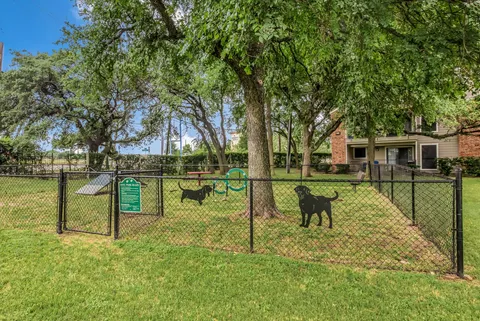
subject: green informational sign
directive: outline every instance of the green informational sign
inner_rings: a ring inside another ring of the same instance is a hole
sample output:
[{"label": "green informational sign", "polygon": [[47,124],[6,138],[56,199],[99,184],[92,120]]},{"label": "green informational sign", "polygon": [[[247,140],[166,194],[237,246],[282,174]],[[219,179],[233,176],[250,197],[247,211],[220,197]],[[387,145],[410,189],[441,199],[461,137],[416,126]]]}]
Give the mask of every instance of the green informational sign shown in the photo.
[{"label": "green informational sign", "polygon": [[120,212],[131,213],[142,213],[141,206],[141,183],[132,178],[125,178],[119,185],[119,189],[120,199],[119,197],[120,205]]}]

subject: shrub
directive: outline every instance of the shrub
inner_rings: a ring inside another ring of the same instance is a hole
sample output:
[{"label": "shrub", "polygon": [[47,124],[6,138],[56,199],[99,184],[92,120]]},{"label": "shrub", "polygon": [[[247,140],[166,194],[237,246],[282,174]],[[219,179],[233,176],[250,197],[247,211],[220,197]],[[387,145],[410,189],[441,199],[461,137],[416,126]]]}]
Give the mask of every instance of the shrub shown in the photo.
[{"label": "shrub", "polygon": [[[311,165],[315,165],[320,163],[324,163],[330,159],[332,154],[328,153],[313,153],[311,159]],[[274,155],[274,163],[275,167],[285,167],[287,162],[287,153],[279,152],[275,152]],[[295,154],[291,153],[291,166],[293,167],[297,167],[296,159]],[[301,152],[299,155],[300,161],[303,157],[303,155]]]},{"label": "shrub", "polygon": [[332,165],[328,163],[321,163],[316,166],[317,171],[327,173],[329,173],[331,170]]},{"label": "shrub", "polygon": [[[165,174],[178,174],[180,170],[176,165],[188,165],[185,170],[190,171],[204,170],[209,163],[207,153],[195,153],[195,154],[183,156],[181,160],[179,156],[173,155],[139,155],[135,154],[121,155],[114,157],[120,169],[158,169],[160,165],[165,164],[171,166],[165,166],[164,170]],[[227,164],[243,167],[248,166],[248,153],[242,152],[226,152]],[[325,162],[331,158],[331,153],[312,153],[312,165],[319,164],[325,164],[331,166]],[[275,167],[284,167],[286,164],[286,153],[274,153],[274,163]],[[215,153],[213,156],[213,164],[219,164]],[[292,154],[292,167],[296,167],[296,161]]]},{"label": "shrub", "polygon": [[451,173],[453,169],[453,163],[451,159],[445,158],[440,158],[436,160],[438,170],[439,170],[442,175],[449,176]]},{"label": "shrub", "polygon": [[460,166],[463,170],[465,175],[471,176],[475,176],[480,177],[480,157],[458,157],[453,159],[445,158],[441,158],[437,159],[437,163],[439,171],[444,175],[450,175],[452,171],[455,166]]},{"label": "shrub", "polygon": [[335,169],[336,167],[335,174],[347,174],[349,171],[350,165],[348,164],[335,164]]}]

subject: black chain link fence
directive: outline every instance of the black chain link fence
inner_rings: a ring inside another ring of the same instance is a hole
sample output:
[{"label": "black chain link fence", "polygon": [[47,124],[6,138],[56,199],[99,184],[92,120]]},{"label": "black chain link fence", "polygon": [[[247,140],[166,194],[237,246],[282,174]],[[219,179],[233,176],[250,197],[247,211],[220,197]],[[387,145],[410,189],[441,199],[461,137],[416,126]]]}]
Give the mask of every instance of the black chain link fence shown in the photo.
[{"label": "black chain link fence", "polygon": [[59,173],[62,169],[70,171],[87,171],[87,166],[83,164],[48,164],[24,164],[4,165],[0,165],[0,175],[55,175]]},{"label": "black chain link fence", "polygon": [[[0,228],[16,228],[53,231],[71,231],[110,235],[123,239],[148,239],[177,245],[196,246],[246,253],[252,252],[278,255],[306,260],[367,267],[404,270],[454,272],[461,248],[456,238],[460,233],[456,230],[460,211],[456,199],[461,199],[456,181],[441,176],[417,174],[400,167],[379,165],[372,167],[373,180],[321,179],[261,179],[201,177],[165,176],[157,169],[144,171],[61,173],[57,176],[0,176]],[[138,204],[129,204],[129,195],[123,185],[133,182],[138,187],[139,197]],[[265,187],[272,186],[275,205],[259,212],[259,208],[268,197]]]},{"label": "black chain link fence", "polygon": [[[140,213],[119,213],[117,238],[141,238],[154,239],[178,245],[191,245],[240,252],[268,253],[307,260],[391,269],[426,271],[453,271],[455,262],[453,221],[454,217],[454,189],[451,181],[420,181],[413,183],[417,186],[416,223],[399,205],[406,206],[410,202],[412,181],[394,181],[394,203],[387,193],[379,193],[376,187],[391,185],[392,181],[365,181],[358,185],[348,180],[251,180],[225,179],[214,181],[210,178],[197,179],[173,177],[148,177],[140,178],[148,184],[142,188],[142,208]],[[250,201],[254,208],[262,197],[255,193],[260,184],[272,184],[277,211],[272,212],[273,217],[249,216]],[[134,175],[118,175],[119,182],[128,178],[140,179]],[[302,210],[307,213],[302,220]],[[254,192],[250,198],[250,188]],[[321,217],[322,225],[318,226]]]},{"label": "black chain link fence", "polygon": [[63,178],[64,191],[63,214],[63,229],[69,231],[73,231],[105,235],[111,235],[111,220],[113,193],[114,172],[65,172]]},{"label": "black chain link fence", "polygon": [[388,165],[376,164],[372,166],[372,179],[378,181],[371,184],[375,189],[386,197],[410,220],[412,227],[419,229],[428,240],[435,244],[440,251],[454,260],[455,252],[455,180],[435,173],[426,172],[399,165]]}]

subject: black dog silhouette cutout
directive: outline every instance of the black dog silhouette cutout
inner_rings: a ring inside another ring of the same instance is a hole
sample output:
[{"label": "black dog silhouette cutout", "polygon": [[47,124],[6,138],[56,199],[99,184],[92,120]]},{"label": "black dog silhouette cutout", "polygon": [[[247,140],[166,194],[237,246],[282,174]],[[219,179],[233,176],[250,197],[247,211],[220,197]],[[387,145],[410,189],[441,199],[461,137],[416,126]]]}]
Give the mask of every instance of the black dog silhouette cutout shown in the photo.
[{"label": "black dog silhouette cutout", "polygon": [[213,190],[213,188],[209,185],[204,185],[201,189],[197,190],[195,190],[185,189],[181,187],[180,182],[178,182],[178,186],[182,191],[181,200],[182,204],[185,198],[198,201],[201,206],[204,199],[205,199],[207,195],[210,196],[210,194]]},{"label": "black dog silhouette cutout", "polygon": [[318,226],[322,226],[322,212],[325,211],[329,219],[329,228],[332,228],[332,217],[331,202],[339,198],[339,194],[335,191],[336,196],[329,198],[322,196],[318,196],[311,194],[311,190],[305,186],[297,186],[294,190],[297,194],[299,198],[299,205],[302,216],[302,224],[299,226],[303,227],[308,228],[310,224],[311,218],[313,214],[317,214],[319,218],[319,222]]}]

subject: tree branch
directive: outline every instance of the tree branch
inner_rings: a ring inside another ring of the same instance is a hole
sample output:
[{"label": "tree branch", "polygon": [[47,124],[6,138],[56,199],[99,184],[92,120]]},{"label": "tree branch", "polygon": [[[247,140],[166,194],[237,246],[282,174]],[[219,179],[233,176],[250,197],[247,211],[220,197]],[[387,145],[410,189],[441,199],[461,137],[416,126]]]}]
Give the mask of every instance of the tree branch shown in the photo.
[{"label": "tree branch", "polygon": [[167,9],[163,1],[164,0],[150,0],[151,4],[160,15],[163,21],[164,22],[168,32],[169,38],[173,40],[177,40],[183,38],[184,36],[177,28],[172,18],[167,11]]}]

